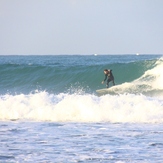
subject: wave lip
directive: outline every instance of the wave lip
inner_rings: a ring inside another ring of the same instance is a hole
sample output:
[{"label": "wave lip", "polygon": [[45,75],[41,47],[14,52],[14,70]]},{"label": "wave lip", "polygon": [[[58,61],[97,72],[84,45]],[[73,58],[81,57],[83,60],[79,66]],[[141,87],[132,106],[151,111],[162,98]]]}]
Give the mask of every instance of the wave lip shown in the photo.
[{"label": "wave lip", "polygon": [[134,94],[141,94],[152,97],[163,97],[163,70],[163,58],[161,58],[154,63],[153,64],[151,68],[146,70],[140,77],[130,82],[125,82],[123,83],[110,88],[105,92],[113,95],[120,94],[127,94],[125,93]]}]

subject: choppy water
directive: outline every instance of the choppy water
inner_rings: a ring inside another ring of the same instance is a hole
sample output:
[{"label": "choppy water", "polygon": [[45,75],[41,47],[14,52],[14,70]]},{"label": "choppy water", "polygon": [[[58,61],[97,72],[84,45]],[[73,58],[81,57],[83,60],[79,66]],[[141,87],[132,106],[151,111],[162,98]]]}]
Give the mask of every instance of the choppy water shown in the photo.
[{"label": "choppy water", "polygon": [[66,123],[44,122],[1,122],[0,129],[0,162],[70,162],[99,162],[122,163],[161,163],[163,159],[162,153],[163,149],[163,140],[162,142],[163,134],[163,124],[144,124],[114,123]]}]

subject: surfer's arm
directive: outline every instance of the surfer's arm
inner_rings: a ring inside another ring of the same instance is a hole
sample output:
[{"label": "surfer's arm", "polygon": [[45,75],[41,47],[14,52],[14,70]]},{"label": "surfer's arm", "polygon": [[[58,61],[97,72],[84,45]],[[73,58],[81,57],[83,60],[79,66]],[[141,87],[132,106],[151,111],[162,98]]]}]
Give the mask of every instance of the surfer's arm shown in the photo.
[{"label": "surfer's arm", "polygon": [[107,75],[105,75],[105,77],[103,81],[105,82],[107,78]]},{"label": "surfer's arm", "polygon": [[107,77],[107,75],[105,75],[105,77],[103,81],[102,80],[102,84],[106,81]]}]

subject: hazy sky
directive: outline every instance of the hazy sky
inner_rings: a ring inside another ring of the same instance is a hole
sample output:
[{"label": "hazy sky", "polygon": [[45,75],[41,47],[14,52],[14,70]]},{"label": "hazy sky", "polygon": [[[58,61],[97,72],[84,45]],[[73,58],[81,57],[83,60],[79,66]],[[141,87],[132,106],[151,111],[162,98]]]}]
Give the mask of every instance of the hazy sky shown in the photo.
[{"label": "hazy sky", "polygon": [[0,55],[13,54],[95,54],[93,53],[102,54],[131,54],[135,53],[146,54],[163,54],[163,0],[0,0]]}]

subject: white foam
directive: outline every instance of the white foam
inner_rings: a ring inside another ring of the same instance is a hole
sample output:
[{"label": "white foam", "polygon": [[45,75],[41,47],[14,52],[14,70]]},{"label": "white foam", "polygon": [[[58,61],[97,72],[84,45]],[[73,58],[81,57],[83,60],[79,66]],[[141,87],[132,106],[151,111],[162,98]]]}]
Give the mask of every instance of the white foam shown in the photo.
[{"label": "white foam", "polygon": [[139,78],[131,82],[127,82],[120,85],[115,86],[110,88],[109,91],[114,93],[115,91],[115,94],[131,93],[136,94],[145,94],[149,96],[163,97],[163,62],[163,58],[160,58],[153,66],[153,68],[148,70]]},{"label": "white foam", "polygon": [[26,95],[22,94],[18,95],[5,95],[0,97],[0,120],[18,120],[41,121],[47,121],[64,122],[68,121],[75,122],[101,122],[105,121],[114,123],[117,122],[123,123],[127,122],[136,123],[163,123],[163,101],[158,99],[151,98],[141,95],[132,95],[134,94],[111,96],[112,95],[107,95],[99,97],[90,94],[84,95],[80,95],[72,94],[74,95],[64,94],[55,95],[53,94],[49,94],[46,92],[38,92],[38,93]]}]

